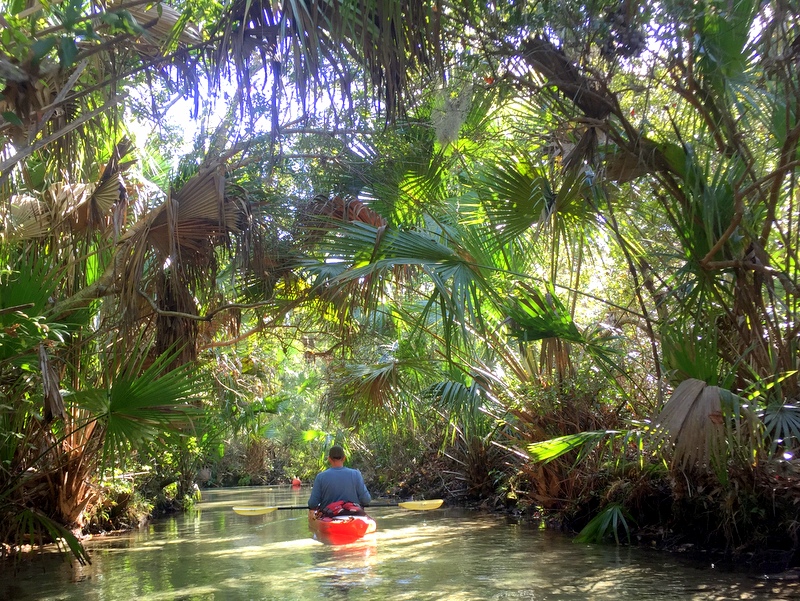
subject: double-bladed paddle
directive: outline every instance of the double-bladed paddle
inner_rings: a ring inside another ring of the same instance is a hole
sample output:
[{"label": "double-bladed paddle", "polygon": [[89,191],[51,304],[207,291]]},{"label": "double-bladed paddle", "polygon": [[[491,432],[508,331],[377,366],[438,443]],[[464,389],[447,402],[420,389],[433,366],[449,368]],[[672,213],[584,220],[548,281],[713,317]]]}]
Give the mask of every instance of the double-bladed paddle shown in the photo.
[{"label": "double-bladed paddle", "polygon": [[[432,500],[411,501],[383,504],[371,504],[366,509],[381,507],[398,507],[409,510],[430,510],[439,508],[443,503],[443,499],[430,499]],[[308,509],[307,506],[298,505],[296,506],[235,506],[232,508],[234,512],[240,515],[253,516],[267,514],[279,510],[295,510]]]}]

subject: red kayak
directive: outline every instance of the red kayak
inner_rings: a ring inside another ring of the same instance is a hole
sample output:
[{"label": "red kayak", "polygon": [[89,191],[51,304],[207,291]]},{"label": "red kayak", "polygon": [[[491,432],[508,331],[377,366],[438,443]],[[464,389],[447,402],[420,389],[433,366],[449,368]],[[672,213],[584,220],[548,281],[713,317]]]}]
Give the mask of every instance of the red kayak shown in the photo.
[{"label": "red kayak", "polygon": [[376,531],[377,523],[369,516],[338,516],[333,518],[327,517],[317,518],[314,511],[309,511],[309,528],[315,535],[317,539],[327,544],[337,545],[353,543],[367,534]]}]

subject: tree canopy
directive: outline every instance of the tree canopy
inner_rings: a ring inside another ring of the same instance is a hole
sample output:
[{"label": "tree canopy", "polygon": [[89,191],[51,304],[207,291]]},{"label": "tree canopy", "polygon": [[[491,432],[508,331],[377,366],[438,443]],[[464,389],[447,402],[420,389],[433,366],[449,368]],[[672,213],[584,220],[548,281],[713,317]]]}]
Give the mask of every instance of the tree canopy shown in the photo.
[{"label": "tree canopy", "polygon": [[[764,475],[795,453],[800,441],[797,188],[800,92],[796,7],[782,2],[512,2],[499,5],[462,0],[310,0],[303,2],[65,2],[0,2],[0,195],[3,219],[0,285],[0,385],[2,389],[0,524],[12,541],[36,522],[51,533],[78,523],[99,494],[92,484],[132,448],[142,450],[169,430],[179,439],[214,441],[210,417],[271,414],[288,396],[293,379],[271,372],[297,352],[323,384],[313,397],[343,428],[379,448],[390,431],[435,429],[446,454],[461,467],[459,496],[488,496],[504,489],[523,505],[564,511],[599,485],[573,464],[576,456],[608,469],[608,456],[659,465],[730,484],[733,467]],[[174,121],[175,106],[186,106],[200,128],[192,150],[176,157],[187,115]],[[789,489],[774,514],[786,521],[792,497]],[[197,466],[188,462],[180,486],[189,487]],[[728,506],[726,519],[746,510]]]}]

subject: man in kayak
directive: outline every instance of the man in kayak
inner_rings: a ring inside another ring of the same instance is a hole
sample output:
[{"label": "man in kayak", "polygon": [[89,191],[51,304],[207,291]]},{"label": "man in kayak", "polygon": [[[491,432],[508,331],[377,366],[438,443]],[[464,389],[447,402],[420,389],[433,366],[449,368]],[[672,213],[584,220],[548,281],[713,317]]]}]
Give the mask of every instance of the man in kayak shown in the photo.
[{"label": "man in kayak", "polygon": [[344,449],[340,445],[335,445],[330,448],[328,455],[329,468],[317,475],[314,481],[308,503],[309,510],[319,510],[326,514],[326,509],[335,515],[342,514],[363,514],[363,507],[371,503],[371,496],[367,489],[360,471],[350,468],[344,467],[345,457]]}]

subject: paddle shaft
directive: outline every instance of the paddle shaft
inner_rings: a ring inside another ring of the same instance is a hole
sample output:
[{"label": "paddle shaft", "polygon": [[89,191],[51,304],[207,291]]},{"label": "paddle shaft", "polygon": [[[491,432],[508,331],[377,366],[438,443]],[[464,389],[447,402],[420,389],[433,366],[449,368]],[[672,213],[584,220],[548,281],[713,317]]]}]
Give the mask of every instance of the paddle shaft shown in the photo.
[{"label": "paddle shaft", "polygon": [[[282,506],[272,507],[269,509],[282,510],[292,510],[311,509],[304,505],[299,505],[295,506]],[[379,504],[371,504],[363,508],[368,509],[379,507],[399,507],[398,503],[383,503]]]},{"label": "paddle shaft", "polygon": [[[413,501],[408,501],[393,503],[384,503],[372,504],[367,508],[378,507],[398,507],[409,510],[429,510],[439,508],[443,502],[442,498],[433,500]],[[233,510],[241,515],[263,515],[278,510],[299,510],[308,509],[307,506],[295,505],[297,506],[243,506],[233,507]]]}]

